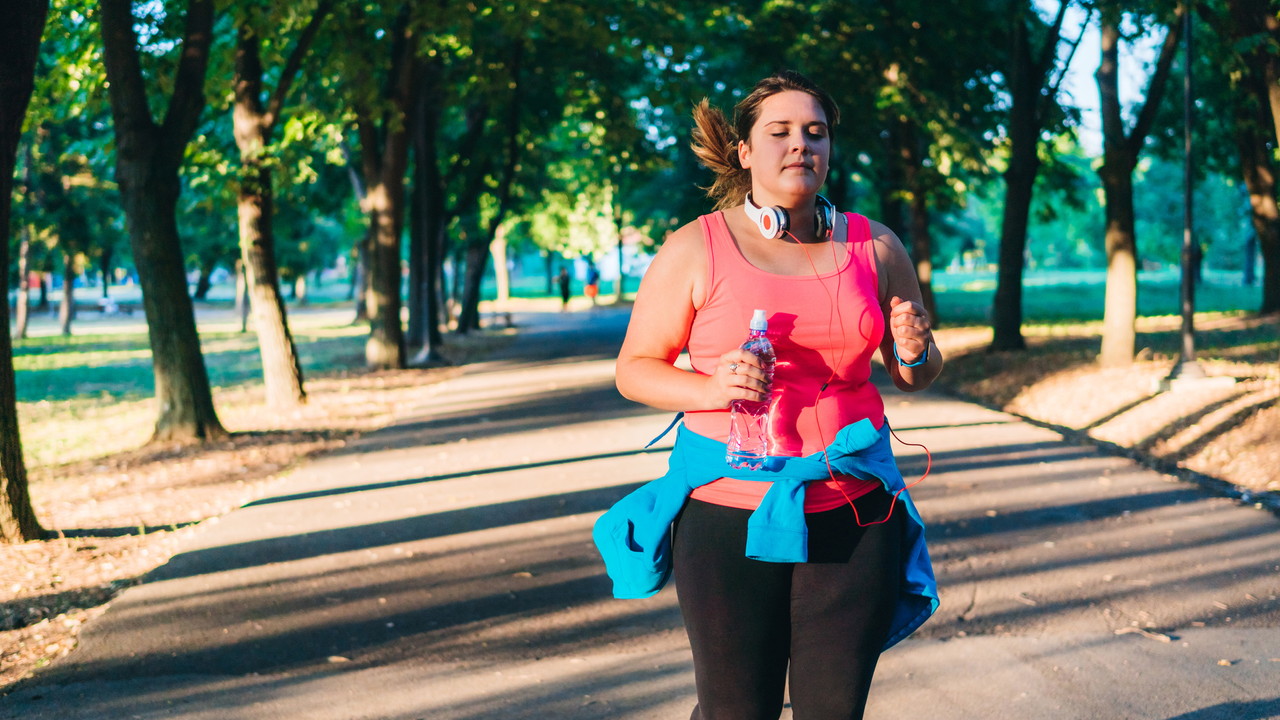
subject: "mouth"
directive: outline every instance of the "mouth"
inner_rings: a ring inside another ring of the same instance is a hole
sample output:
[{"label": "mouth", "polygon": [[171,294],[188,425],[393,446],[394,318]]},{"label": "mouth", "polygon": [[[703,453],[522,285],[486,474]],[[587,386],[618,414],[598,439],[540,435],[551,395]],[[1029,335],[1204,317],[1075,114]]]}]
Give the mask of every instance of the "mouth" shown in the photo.
[{"label": "mouth", "polygon": [[812,170],[813,168],[803,163],[794,163],[786,166],[784,169],[801,169]]}]

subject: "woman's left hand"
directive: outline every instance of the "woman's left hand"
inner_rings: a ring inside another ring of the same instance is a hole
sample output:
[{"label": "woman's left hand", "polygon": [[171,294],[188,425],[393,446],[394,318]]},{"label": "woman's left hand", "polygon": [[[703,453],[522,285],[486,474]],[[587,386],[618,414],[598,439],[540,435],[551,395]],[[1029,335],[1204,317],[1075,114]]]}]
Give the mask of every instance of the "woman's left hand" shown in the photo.
[{"label": "woman's left hand", "polygon": [[924,352],[932,340],[931,328],[927,312],[921,304],[894,296],[890,301],[891,310],[889,317],[890,330],[897,347],[898,355],[903,363],[914,363]]}]

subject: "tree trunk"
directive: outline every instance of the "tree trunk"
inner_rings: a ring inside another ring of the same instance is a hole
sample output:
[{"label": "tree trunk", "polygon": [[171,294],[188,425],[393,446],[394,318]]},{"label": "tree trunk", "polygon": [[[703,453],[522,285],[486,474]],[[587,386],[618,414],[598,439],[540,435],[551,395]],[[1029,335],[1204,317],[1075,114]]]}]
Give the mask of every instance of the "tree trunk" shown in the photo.
[{"label": "tree trunk", "polygon": [[[400,232],[403,209],[403,164],[398,169],[386,168],[374,180],[372,175],[366,174],[369,179],[368,196],[372,241],[370,249],[368,306],[370,319],[370,335],[366,343],[366,362],[370,367],[392,369],[405,367],[404,339],[400,317],[401,294]],[[388,132],[387,144],[392,145],[398,139],[389,136],[404,135],[403,131]],[[374,148],[368,148],[364,152],[374,152]]]},{"label": "tree trunk", "polygon": [[355,275],[353,281],[355,317],[353,323],[367,322],[369,320],[368,307],[369,281],[369,249],[372,233],[371,227],[364,237],[360,238],[356,243],[357,258]]},{"label": "tree trunk", "polygon": [[30,243],[30,226],[24,224],[21,230],[18,261],[18,292],[16,300],[16,327],[14,335],[15,339],[22,339],[27,337],[30,308],[29,292],[30,288],[30,270],[29,265]]},{"label": "tree trunk", "polygon": [[74,282],[76,277],[75,266],[75,259],[70,253],[64,252],[62,256],[63,262],[63,298],[59,308],[59,314],[60,332],[62,336],[67,337],[71,336],[71,323],[75,316],[75,305]]},{"label": "tree trunk", "polygon": [[464,289],[461,301],[461,311],[458,321],[457,332],[461,334],[480,329],[480,319],[478,306],[480,301],[481,285],[489,254],[489,243],[484,236],[478,234],[466,245],[466,265]]},{"label": "tree trunk", "polygon": [[407,296],[408,310],[408,320],[405,339],[406,348],[419,348],[423,347],[426,322],[425,314],[424,281],[425,260],[423,206],[421,189],[419,185],[420,174],[415,167],[414,180],[409,193],[409,211],[408,288]]},{"label": "tree trunk", "polygon": [[100,258],[100,271],[102,275],[102,295],[103,299],[109,299],[109,288],[111,284],[111,279],[112,261],[114,253],[112,247],[109,245],[103,248]]},{"label": "tree trunk", "polygon": [[211,274],[214,268],[211,264],[207,264],[202,262],[199,271],[200,272],[193,297],[196,300],[205,301],[211,286]]},{"label": "tree trunk", "polygon": [[[0,314],[7,324],[9,315],[8,293],[11,197],[17,148],[27,107],[33,90],[35,65],[48,8],[48,0],[8,0],[0,5]],[[16,408],[16,384],[10,335],[7,331],[0,334],[0,539],[7,543],[19,543],[42,538],[43,533],[30,500]]]},{"label": "tree trunk", "polygon": [[[997,286],[992,308],[993,350],[1020,350],[1026,347],[1021,331],[1024,257],[1034,185],[1040,166],[1038,147],[1042,123],[1039,107],[1046,73],[1035,66],[1027,33],[1026,18],[1019,14],[1013,21],[1011,67],[1007,79],[1013,103],[1007,120],[1010,140],[1010,158],[1004,177],[1006,187],[1002,215]],[[1055,36],[1050,38],[1055,48],[1058,40]]]},{"label": "tree trunk", "polygon": [[1099,360],[1103,367],[1123,367],[1131,364],[1135,353],[1137,300],[1137,263],[1132,175],[1145,138],[1149,132],[1161,100],[1180,36],[1182,12],[1169,27],[1143,102],[1132,130],[1126,135],[1123,122],[1118,88],[1121,9],[1116,5],[1108,5],[1101,12],[1101,64],[1095,75],[1099,88],[1104,144],[1104,163],[1097,171],[1103,186],[1105,209],[1105,244],[1108,265],[1107,272],[1102,347]]},{"label": "tree trunk", "polygon": [[1102,60],[1096,76],[1100,92],[1104,140],[1104,163],[1098,170],[1104,191],[1107,268],[1103,335],[1100,361],[1103,367],[1121,367],[1131,364],[1135,351],[1136,330],[1137,266],[1132,186],[1132,172],[1136,160],[1130,153],[1121,118],[1118,84],[1120,31],[1118,13],[1104,13],[1101,29]]},{"label": "tree trunk", "polygon": [[616,291],[617,302],[622,303],[625,290],[625,257],[624,250],[625,246],[624,239],[624,216],[620,198],[621,188],[620,180],[618,186],[618,192],[615,196],[615,226],[617,235],[618,267],[619,276]]},{"label": "tree trunk", "polygon": [[[1237,95],[1233,101],[1235,140],[1239,154],[1242,174],[1249,196],[1252,222],[1258,244],[1264,257],[1262,315],[1280,310],[1280,209],[1277,205],[1277,191],[1275,169],[1268,143],[1273,128],[1269,105],[1266,101],[1265,77],[1260,71],[1261,59],[1256,57],[1266,53],[1253,53],[1249,58],[1246,85],[1253,97]],[[1254,258],[1246,258],[1247,266]]]},{"label": "tree trunk", "polygon": [[490,244],[490,252],[493,258],[497,290],[497,299],[499,303],[506,303],[510,297],[510,279],[507,264],[507,252],[506,227],[500,224],[493,240]]},{"label": "tree trunk", "polygon": [[393,46],[391,77],[394,83],[381,130],[382,142],[368,109],[357,113],[366,188],[365,203],[371,226],[369,304],[370,334],[366,344],[366,362],[371,368],[405,368],[406,358],[401,317],[401,233],[404,221],[405,199],[404,181],[410,137],[411,111],[416,89],[418,63],[415,58],[417,35],[410,31],[406,22],[400,25]]},{"label": "tree trunk", "polygon": [[[288,327],[286,310],[275,260],[273,231],[271,219],[273,202],[269,168],[257,166],[256,181],[242,180],[238,201],[238,210],[241,254],[261,357],[266,394],[269,406],[276,409],[288,409],[306,401],[302,371],[295,344]],[[258,165],[254,160],[246,165]]]},{"label": "tree trunk", "polygon": [[39,295],[36,307],[37,312],[47,312],[49,308],[48,292],[49,288],[49,282],[48,273],[40,271],[37,275],[39,279]]},{"label": "tree trunk", "polygon": [[245,269],[261,357],[268,407],[284,411],[307,401],[301,364],[288,324],[286,306],[282,296],[274,246],[273,212],[274,198],[271,164],[266,154],[289,81],[296,72],[295,58],[291,57],[273,95],[270,109],[263,105],[263,69],[259,53],[260,37],[250,25],[251,18],[241,17],[238,25],[235,61],[233,127],[242,167],[237,204],[241,255]]},{"label": "tree trunk", "polygon": [[939,326],[936,300],[931,286],[932,264],[931,258],[932,242],[929,224],[927,193],[924,182],[922,167],[924,151],[913,128],[905,125],[902,130],[902,152],[901,156],[904,184],[910,195],[908,206],[909,218],[909,238],[912,258],[926,311],[934,328]]},{"label": "tree trunk", "polygon": [[235,312],[241,323],[240,333],[247,332],[250,303],[245,269],[243,260],[238,258],[235,262]]},{"label": "tree trunk", "polygon": [[[1104,189],[1105,203],[1105,247],[1107,258],[1107,267],[1103,335],[1100,362],[1103,367],[1120,367],[1130,365],[1134,355],[1136,338],[1137,266],[1131,169],[1108,168],[1105,163],[1099,170]],[[1124,160],[1112,158],[1104,162],[1122,164]]]},{"label": "tree trunk", "polygon": [[159,413],[153,441],[220,438],[226,435],[216,415],[186,281],[184,261],[176,223],[176,207],[180,185],[179,173],[186,145],[198,124],[204,105],[204,83],[213,29],[214,0],[189,0],[185,21],[185,36],[164,121],[158,126],[152,118],[142,71],[131,0],[102,0],[100,7],[104,63],[107,73],[114,126],[117,162],[116,177],[142,291],[154,368]]},{"label": "tree trunk", "polygon": [[511,65],[511,97],[507,110],[506,135],[506,151],[498,187],[495,193],[497,208],[488,223],[486,235],[474,238],[467,246],[467,277],[466,290],[458,330],[465,333],[468,328],[480,329],[479,305],[481,284],[491,244],[498,238],[510,201],[512,187],[520,153],[519,132],[520,128],[522,75],[521,70],[523,44],[516,42]]}]

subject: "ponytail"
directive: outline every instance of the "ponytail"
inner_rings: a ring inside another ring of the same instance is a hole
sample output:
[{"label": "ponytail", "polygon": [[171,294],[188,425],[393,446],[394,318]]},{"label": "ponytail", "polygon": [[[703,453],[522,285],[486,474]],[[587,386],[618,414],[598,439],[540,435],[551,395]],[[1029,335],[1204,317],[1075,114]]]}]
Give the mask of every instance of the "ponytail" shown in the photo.
[{"label": "ponytail", "polygon": [[738,155],[739,138],[722,112],[710,106],[705,97],[695,108],[693,115],[695,123],[691,147],[700,162],[714,173],[715,179],[711,186],[705,189],[709,198],[716,202],[715,209],[721,210],[741,204],[742,199],[751,188],[751,172],[741,167]]}]

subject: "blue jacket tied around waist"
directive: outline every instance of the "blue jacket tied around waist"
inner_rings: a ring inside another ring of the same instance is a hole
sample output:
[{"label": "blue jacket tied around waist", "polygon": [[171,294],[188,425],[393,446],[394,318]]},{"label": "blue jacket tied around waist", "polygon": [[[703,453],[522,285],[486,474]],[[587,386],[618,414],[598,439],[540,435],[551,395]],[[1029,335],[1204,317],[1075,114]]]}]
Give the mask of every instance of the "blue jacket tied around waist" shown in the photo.
[{"label": "blue jacket tied around waist", "polygon": [[[680,426],[666,475],[645,485],[620,500],[594,524],[593,538],[605,562],[616,599],[648,598],[663,588],[671,573],[670,527],[692,490],[722,477],[774,483],[748,521],[746,556],[757,560],[787,563],[808,561],[807,530],[804,513],[806,483],[831,477],[821,452],[804,457],[769,457],[760,471],[732,469],[725,461],[726,445]],[[844,427],[826,450],[833,473],[880,480],[890,494],[903,490],[898,500],[909,516],[904,526],[903,553],[899,595],[885,650],[909,635],[932,615],[939,603],[937,587],[926,547],[922,521],[907,492],[890,447],[888,420],[878,431],[868,418]]]}]

